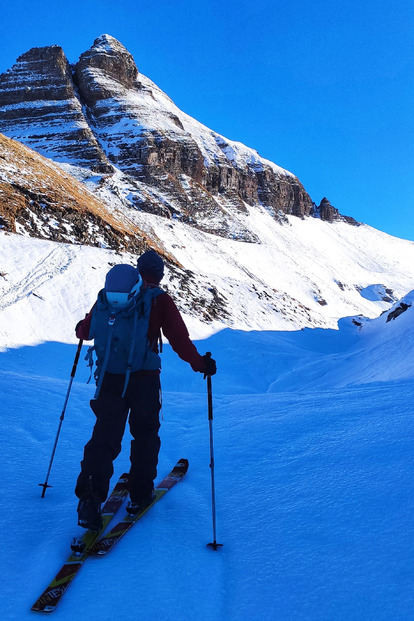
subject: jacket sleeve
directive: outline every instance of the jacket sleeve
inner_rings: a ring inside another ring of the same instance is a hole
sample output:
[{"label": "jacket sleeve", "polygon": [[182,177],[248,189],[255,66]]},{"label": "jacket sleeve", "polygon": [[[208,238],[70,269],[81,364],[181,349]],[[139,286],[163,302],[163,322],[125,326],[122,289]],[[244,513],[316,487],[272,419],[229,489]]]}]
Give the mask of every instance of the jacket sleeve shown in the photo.
[{"label": "jacket sleeve", "polygon": [[156,298],[157,315],[159,312],[159,321],[162,332],[168,340],[173,349],[181,359],[189,363],[194,371],[199,372],[204,372],[205,368],[204,361],[191,340],[186,326],[179,311],[171,297],[166,293]]},{"label": "jacket sleeve", "polygon": [[89,340],[93,337],[90,337],[90,329],[93,311],[95,306],[95,304],[90,311],[83,320],[79,321],[76,326],[75,331],[77,338],[84,340]]}]

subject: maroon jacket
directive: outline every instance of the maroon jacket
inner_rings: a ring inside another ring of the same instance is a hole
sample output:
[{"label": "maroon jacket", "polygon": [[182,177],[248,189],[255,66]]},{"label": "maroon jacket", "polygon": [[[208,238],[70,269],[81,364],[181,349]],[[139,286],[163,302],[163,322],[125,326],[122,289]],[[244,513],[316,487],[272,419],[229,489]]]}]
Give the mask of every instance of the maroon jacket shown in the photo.
[{"label": "maroon jacket", "polygon": [[[168,340],[171,346],[181,359],[189,363],[194,371],[199,372],[204,372],[205,368],[204,361],[191,340],[186,326],[177,307],[171,297],[165,292],[152,299],[152,304],[149,322],[148,335],[148,341],[156,343],[155,348],[157,348],[158,337],[161,331]],[[92,308],[88,315],[76,325],[76,337],[83,340],[90,340],[89,334],[92,315]]]}]

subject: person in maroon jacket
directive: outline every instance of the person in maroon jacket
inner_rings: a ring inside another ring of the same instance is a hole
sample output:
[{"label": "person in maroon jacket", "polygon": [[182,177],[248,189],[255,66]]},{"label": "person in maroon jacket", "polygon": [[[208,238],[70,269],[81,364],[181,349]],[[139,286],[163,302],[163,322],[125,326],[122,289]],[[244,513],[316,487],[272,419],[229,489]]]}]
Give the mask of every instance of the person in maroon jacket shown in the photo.
[{"label": "person in maroon jacket", "polygon": [[[129,488],[130,500],[127,506],[128,513],[134,514],[153,500],[153,483],[157,473],[158,455],[160,447],[159,429],[160,395],[160,359],[158,355],[158,344],[161,332],[181,359],[189,363],[194,371],[209,375],[216,374],[216,364],[209,354],[201,356],[190,338],[185,324],[172,298],[158,287],[164,273],[164,263],[157,253],[151,250],[138,257],[138,270],[129,265],[117,265],[108,272],[105,285],[91,311],[75,328],[78,339],[89,340],[93,338],[100,368],[97,378],[97,391],[90,404],[96,418],[92,436],[85,448],[75,492],[79,499],[78,510],[78,524],[94,531],[102,529],[101,505],[107,497],[113,469],[113,462],[120,453],[122,439],[128,417],[132,437],[130,459]],[[128,359],[127,370],[120,360],[122,339],[129,341],[123,356]],[[145,348],[139,336],[140,330],[146,331]],[[132,317],[140,317],[138,323],[134,323]],[[101,332],[111,332],[101,339]]]}]

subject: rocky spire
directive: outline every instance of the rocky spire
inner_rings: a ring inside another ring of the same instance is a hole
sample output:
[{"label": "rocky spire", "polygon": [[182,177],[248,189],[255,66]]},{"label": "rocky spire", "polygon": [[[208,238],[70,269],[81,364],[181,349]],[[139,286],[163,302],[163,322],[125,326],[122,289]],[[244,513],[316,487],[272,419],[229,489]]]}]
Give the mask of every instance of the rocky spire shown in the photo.
[{"label": "rocky spire", "polygon": [[341,215],[338,209],[334,207],[325,196],[321,201],[319,206],[314,205],[314,208],[311,215],[318,217],[322,220],[330,222],[339,221],[344,221],[350,224],[354,225],[358,225],[357,221],[351,217]]},{"label": "rocky spire", "polygon": [[[104,34],[95,40],[91,48],[82,54],[74,69],[82,100],[91,107],[100,99],[104,99],[111,96],[111,87],[110,80],[127,89],[133,88],[138,76],[138,70],[132,56],[120,42],[110,35]],[[97,83],[95,70],[101,73],[110,83],[104,84],[102,80]]]},{"label": "rocky spire", "polygon": [[325,196],[321,201],[318,210],[319,210],[320,218],[327,221],[331,222],[339,218],[339,212],[330,202]]}]

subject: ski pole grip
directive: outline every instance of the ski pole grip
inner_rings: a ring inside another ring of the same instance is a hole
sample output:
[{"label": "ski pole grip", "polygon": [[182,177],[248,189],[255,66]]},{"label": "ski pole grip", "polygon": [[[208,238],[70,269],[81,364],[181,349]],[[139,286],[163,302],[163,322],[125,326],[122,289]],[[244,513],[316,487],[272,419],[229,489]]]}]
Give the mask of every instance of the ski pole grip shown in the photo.
[{"label": "ski pole grip", "polygon": [[81,339],[80,338],[78,345],[74,361],[70,377],[73,378],[75,377],[76,370],[80,355],[83,344],[83,340]]},{"label": "ski pole grip", "polygon": [[[210,353],[212,352],[206,352],[206,354],[202,357],[204,358],[211,359],[212,354]],[[204,374],[204,379],[206,379],[207,378],[209,374],[205,371]]]},{"label": "ski pole grip", "polygon": [[[212,383],[211,376],[207,374],[206,380],[207,378],[207,387],[208,407],[208,420],[211,421],[213,420],[213,413],[212,392]],[[211,357],[211,353],[205,355],[208,355]]]}]

